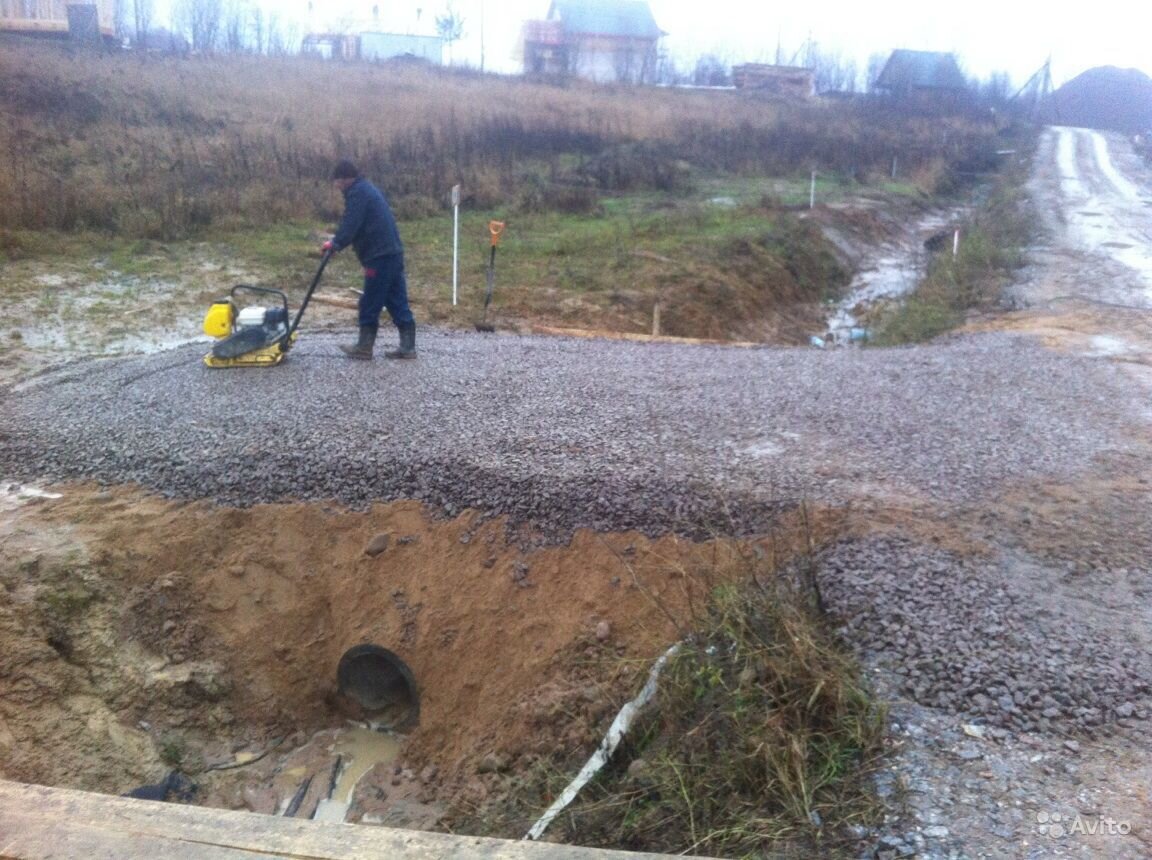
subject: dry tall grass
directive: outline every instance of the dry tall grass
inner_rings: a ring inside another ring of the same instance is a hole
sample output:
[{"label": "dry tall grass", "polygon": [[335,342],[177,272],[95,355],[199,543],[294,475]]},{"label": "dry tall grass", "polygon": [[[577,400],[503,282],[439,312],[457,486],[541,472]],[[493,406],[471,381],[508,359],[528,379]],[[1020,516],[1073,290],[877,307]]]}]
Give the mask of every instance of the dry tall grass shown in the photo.
[{"label": "dry tall grass", "polygon": [[332,196],[325,178],[335,157],[352,157],[413,215],[441,207],[452,184],[460,183],[474,209],[514,202],[533,183],[607,191],[645,189],[675,190],[688,165],[699,170],[737,174],[778,175],[817,169],[859,179],[883,175],[896,157],[907,176],[970,159],[974,152],[991,149],[992,126],[958,118],[935,117],[930,124],[876,105],[781,105],[726,92],[570,84],[564,88],[512,78],[398,64],[341,64],[299,57],[226,56],[205,58],[81,52],[62,45],[7,38],[0,53],[0,142],[6,157],[0,171],[0,228],[95,228],[132,236],[170,239],[193,235],[206,224],[265,224],[289,218],[331,217]]}]

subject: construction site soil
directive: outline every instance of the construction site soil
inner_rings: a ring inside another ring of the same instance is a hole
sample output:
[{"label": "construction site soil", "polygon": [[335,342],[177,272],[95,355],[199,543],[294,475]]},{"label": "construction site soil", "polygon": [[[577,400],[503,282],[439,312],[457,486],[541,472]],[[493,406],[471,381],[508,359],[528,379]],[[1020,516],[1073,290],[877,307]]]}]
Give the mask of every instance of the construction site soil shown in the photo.
[{"label": "construction site soil", "polygon": [[980,316],[938,343],[904,349],[784,349],[422,330],[418,362],[342,362],[333,335],[308,333],[280,369],[212,372],[198,364],[203,343],[145,355],[78,361],[14,379],[0,397],[0,778],[115,793],[159,782],[175,767],[196,783],[194,803],[280,814],[297,797],[301,817],[323,807],[334,762],[366,715],[337,690],[336,666],[347,648],[373,642],[396,652],[412,670],[420,693],[420,717],[356,784],[346,821],[437,829],[480,820],[541,763],[589,756],[616,710],[637,691],[653,659],[684,633],[705,581],[694,574],[747,552],[789,557],[815,542],[816,571],[836,624],[891,707],[888,760],[875,785],[888,813],[882,828],[858,833],[861,855],[945,857],[1147,856],[1152,851],[1147,720],[1152,711],[1149,596],[1152,550],[1152,177],[1123,138],[1052,128],[1041,139],[1030,190],[1047,223],[1002,311]]}]

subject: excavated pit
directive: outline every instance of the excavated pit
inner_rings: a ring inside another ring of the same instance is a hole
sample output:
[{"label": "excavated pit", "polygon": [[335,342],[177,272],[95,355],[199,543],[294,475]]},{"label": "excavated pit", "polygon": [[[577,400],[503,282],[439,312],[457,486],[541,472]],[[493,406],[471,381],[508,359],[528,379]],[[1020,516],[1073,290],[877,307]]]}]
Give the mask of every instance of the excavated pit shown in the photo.
[{"label": "excavated pit", "polygon": [[698,584],[691,572],[736,549],[737,544],[578,531],[567,544],[529,548],[510,541],[502,521],[470,512],[446,521],[414,502],[379,505],[362,512],[324,504],[261,505],[239,509],[209,503],[164,500],[140,490],[60,484],[57,498],[24,493],[0,512],[0,565],[9,599],[0,613],[4,673],[11,686],[0,699],[3,778],[110,793],[162,786],[173,770],[195,783],[174,782],[168,799],[275,814],[432,828],[449,805],[503,790],[509,767],[548,753],[594,749],[596,727],[634,692],[633,676],[676,637]]}]

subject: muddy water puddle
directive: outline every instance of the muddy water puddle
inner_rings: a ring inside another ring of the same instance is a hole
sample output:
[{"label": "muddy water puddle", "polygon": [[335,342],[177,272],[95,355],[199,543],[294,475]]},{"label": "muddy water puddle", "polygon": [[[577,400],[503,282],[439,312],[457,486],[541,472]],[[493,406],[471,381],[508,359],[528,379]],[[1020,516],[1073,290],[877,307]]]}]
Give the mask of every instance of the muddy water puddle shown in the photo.
[{"label": "muddy water puddle", "polygon": [[[334,822],[378,823],[397,814],[396,806],[403,807],[422,786],[401,761],[408,737],[356,722],[345,726],[320,730],[309,736],[299,736],[295,748],[279,748],[271,755],[238,754],[226,770],[201,774],[196,802],[209,807],[242,808],[267,815]],[[431,825],[436,816],[423,824]]]},{"label": "muddy water puddle", "polygon": [[403,741],[396,735],[367,728],[356,727],[339,731],[331,747],[332,752],[338,757],[335,780],[329,797],[321,799],[313,816],[315,820],[344,822],[353,800],[353,794],[361,778],[378,765],[389,765],[397,762]]}]

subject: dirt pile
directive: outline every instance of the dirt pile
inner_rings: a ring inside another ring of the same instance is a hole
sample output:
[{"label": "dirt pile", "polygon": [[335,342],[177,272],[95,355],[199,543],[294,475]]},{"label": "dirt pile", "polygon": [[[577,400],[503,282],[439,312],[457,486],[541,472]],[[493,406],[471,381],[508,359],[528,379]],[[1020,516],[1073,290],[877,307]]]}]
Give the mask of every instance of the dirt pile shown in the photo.
[{"label": "dirt pile", "polygon": [[1135,134],[1152,130],[1152,78],[1137,69],[1123,69],[1106,65],[1088,70],[1057,89],[1043,107],[1043,120],[1051,124],[1084,127]]}]

